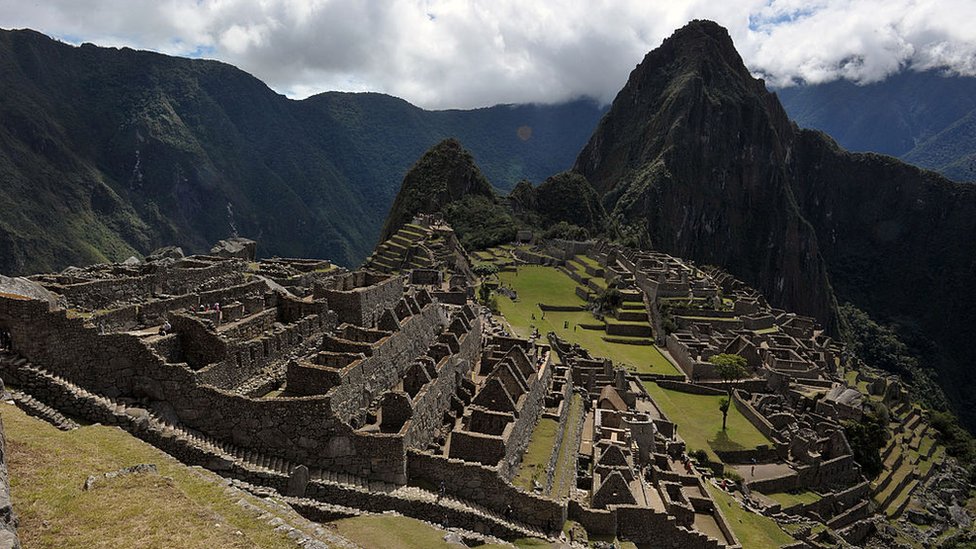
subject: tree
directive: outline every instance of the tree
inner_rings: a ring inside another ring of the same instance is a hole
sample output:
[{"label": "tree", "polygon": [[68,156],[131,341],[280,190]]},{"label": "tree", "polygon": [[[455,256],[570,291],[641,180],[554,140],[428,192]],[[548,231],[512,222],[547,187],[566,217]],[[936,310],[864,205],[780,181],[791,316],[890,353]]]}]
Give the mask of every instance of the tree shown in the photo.
[{"label": "tree", "polygon": [[618,288],[614,286],[608,286],[596,299],[597,308],[599,312],[607,313],[621,306],[622,302],[622,296]]},{"label": "tree", "polygon": [[746,367],[748,362],[740,355],[726,353],[722,353],[712,356],[709,360],[716,368],[716,372],[721,379],[726,382],[728,395],[727,398],[721,399],[719,407],[723,415],[723,420],[722,431],[726,430],[727,416],[733,396],[733,383],[745,377],[747,373]]},{"label": "tree", "polygon": [[730,399],[726,397],[722,397],[719,402],[719,408],[722,413],[723,419],[722,430],[725,431],[726,427],[727,417],[730,406]]},{"label": "tree", "polygon": [[487,305],[491,296],[492,292],[491,288],[487,284],[483,283],[479,286],[479,296],[481,304]]},{"label": "tree", "polygon": [[484,262],[475,264],[472,268],[473,273],[480,277],[484,278],[496,275],[500,271],[496,264]]}]

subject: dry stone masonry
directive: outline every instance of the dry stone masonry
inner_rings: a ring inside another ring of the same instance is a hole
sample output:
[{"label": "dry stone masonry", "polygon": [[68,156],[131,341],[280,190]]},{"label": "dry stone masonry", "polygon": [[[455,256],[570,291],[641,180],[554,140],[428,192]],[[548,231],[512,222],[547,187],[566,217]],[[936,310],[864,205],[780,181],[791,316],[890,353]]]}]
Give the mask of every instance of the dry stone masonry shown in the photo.
[{"label": "dry stone masonry", "polygon": [[[733,525],[709,493],[713,467],[739,471],[746,504],[781,521],[801,520],[824,523],[827,531],[808,529],[802,543],[815,547],[842,538],[855,544],[878,532],[867,519],[880,510],[893,518],[905,513],[913,493],[926,498],[937,489],[932,464],[944,459],[931,443],[922,412],[912,406],[897,379],[869,373],[811,319],[772,308],[759,293],[724,273],[656,252],[638,251],[601,242],[552,241],[510,249],[502,268],[528,262],[561,268],[579,284],[576,292],[588,300],[608,286],[618,289],[623,303],[603,338],[659,346],[680,374],[638,374],[554,335],[524,339],[512,336],[502,320],[474,302],[476,278],[453,231],[437,217],[421,215],[379,246],[362,270],[348,271],[323,260],[255,257],[256,243],[243,239],[222,241],[207,255],[185,257],[178,248],[164,248],[141,262],[68,269],[61,273],[0,281],[0,376],[21,389],[14,399],[29,412],[67,430],[78,427],[75,419],[117,425],[190,464],[201,465],[254,490],[276,491],[312,521],[389,511],[498,538],[558,538],[569,519],[593,535],[613,536],[649,547],[738,547]],[[669,418],[644,386],[650,380],[669,390],[708,395],[725,395],[727,387],[709,358],[722,353],[739,355],[747,364],[747,377],[736,382],[731,405],[771,442],[765,446],[717,453],[722,463],[693,462],[687,455],[679,418]],[[842,425],[860,418],[875,400],[890,409],[899,434],[885,449],[886,470],[912,469],[909,474],[867,480],[854,460]],[[530,491],[514,484],[541,420],[556,425],[547,471]],[[5,474],[2,468],[0,542],[16,543]],[[783,507],[767,495],[800,490],[817,493],[815,502]]]}]

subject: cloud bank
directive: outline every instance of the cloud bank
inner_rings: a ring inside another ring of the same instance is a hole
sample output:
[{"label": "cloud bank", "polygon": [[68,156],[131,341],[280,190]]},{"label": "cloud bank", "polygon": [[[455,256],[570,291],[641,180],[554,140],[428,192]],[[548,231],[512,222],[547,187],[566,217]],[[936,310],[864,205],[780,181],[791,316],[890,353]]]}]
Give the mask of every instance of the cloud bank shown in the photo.
[{"label": "cloud bank", "polygon": [[917,70],[940,69],[952,74],[976,76],[976,3],[972,0],[749,0],[654,2],[647,0],[539,0],[87,0],[48,0],[44,2],[0,0],[0,28],[32,28],[72,43],[90,42],[106,46],[128,46],[178,55],[212,58],[231,63],[257,76],[278,91],[297,98],[328,90],[375,91],[393,94],[425,108],[468,108],[502,103],[555,102],[586,96],[608,102],[645,54],[690,19],[707,17],[727,27],[749,68],[775,86],[824,82],[842,78],[861,83],[875,82],[906,68]]}]

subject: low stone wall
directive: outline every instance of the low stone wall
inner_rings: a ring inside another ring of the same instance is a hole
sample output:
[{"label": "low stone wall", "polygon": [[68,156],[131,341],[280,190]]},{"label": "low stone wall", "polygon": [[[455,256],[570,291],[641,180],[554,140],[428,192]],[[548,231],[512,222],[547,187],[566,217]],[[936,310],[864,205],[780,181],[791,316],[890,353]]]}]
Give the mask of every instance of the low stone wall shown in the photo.
[{"label": "low stone wall", "polygon": [[773,439],[776,431],[775,427],[759,412],[748,402],[740,396],[740,390],[734,390],[732,401],[737,410],[758,430],[771,440]]},{"label": "low stone wall", "polygon": [[716,396],[721,395],[727,395],[726,391],[703,385],[680,381],[676,381],[665,379],[659,379],[657,382],[660,387],[668,389],[691,394]]},{"label": "low stone wall", "polygon": [[581,524],[590,535],[615,537],[617,532],[617,515],[615,511],[609,510],[599,510],[586,507],[576,500],[570,500],[568,507],[568,518]]},{"label": "low stone wall", "polygon": [[414,450],[408,450],[407,471],[411,482],[423,481],[438,486],[443,480],[445,489],[449,494],[478,504],[497,512],[503,512],[510,507],[514,516],[521,522],[552,532],[558,530],[566,519],[566,507],[560,502],[523,491],[515,487],[500,477],[496,468],[430,454]]},{"label": "low stone wall", "polygon": [[651,328],[650,324],[632,324],[612,323],[606,323],[606,334],[612,336],[637,337],[651,337]]}]

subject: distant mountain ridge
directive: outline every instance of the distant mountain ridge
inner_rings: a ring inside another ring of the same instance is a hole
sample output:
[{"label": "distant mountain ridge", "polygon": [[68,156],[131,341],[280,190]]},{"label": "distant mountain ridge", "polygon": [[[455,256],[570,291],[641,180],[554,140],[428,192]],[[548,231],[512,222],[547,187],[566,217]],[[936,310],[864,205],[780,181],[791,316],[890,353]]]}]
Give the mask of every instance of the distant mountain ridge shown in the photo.
[{"label": "distant mountain ridge", "polygon": [[466,111],[425,111],[391,95],[326,92],[301,101],[288,100],[246,73],[222,62],[176,58],[144,51],[67,45],[33,31],[0,31],[0,273],[21,274],[144,254],[161,245],[177,244],[196,252],[235,232],[260,240],[260,254],[328,257],[344,265],[357,265],[376,243],[385,214],[407,169],[426,148],[448,137],[462,138],[494,185],[506,191],[523,179],[538,181],[569,166],[604,110],[586,99],[561,105],[506,105]]},{"label": "distant mountain ridge", "polygon": [[823,84],[791,87],[775,90],[788,114],[801,126],[826,132],[848,150],[880,153],[894,156],[918,166],[937,171],[954,180],[962,182],[976,182],[976,77],[946,76],[938,71],[917,72],[907,69],[880,82],[860,86],[843,80]]}]

